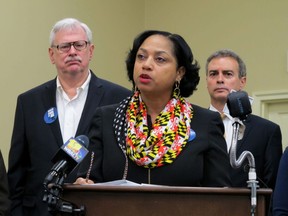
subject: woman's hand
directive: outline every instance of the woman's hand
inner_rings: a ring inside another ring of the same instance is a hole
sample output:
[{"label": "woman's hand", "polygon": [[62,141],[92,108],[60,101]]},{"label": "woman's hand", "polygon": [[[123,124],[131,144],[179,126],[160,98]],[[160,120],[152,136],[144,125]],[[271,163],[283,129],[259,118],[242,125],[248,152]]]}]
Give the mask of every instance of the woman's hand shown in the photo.
[{"label": "woman's hand", "polygon": [[80,184],[84,185],[87,184],[85,185],[90,184],[94,184],[94,181],[93,181],[89,179],[85,179],[81,177],[80,177],[78,178],[77,178],[75,182],[72,184]]}]

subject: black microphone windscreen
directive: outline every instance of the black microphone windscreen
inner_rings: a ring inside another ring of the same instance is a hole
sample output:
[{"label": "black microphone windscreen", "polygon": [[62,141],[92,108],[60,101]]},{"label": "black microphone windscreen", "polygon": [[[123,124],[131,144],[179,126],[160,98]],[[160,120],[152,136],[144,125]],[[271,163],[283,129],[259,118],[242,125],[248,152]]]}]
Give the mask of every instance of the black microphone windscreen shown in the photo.
[{"label": "black microphone windscreen", "polygon": [[248,94],[244,91],[238,91],[236,92],[232,92],[228,94],[227,99],[227,106],[232,117],[236,117],[242,120],[244,120],[247,116],[249,114],[252,112],[251,105]]},{"label": "black microphone windscreen", "polygon": [[89,138],[87,136],[83,135],[80,135],[76,137],[75,140],[76,140],[80,143],[86,148],[88,148],[89,142]]}]

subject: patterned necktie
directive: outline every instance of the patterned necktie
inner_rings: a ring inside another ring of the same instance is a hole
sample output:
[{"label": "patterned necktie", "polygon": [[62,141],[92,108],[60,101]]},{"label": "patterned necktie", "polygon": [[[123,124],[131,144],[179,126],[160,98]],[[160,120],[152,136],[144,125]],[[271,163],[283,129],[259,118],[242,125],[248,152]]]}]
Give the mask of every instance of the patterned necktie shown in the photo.
[{"label": "patterned necktie", "polygon": [[[225,118],[227,118],[226,114],[224,113],[220,113],[220,114],[223,122]],[[226,140],[225,128],[224,126],[224,137]]]}]

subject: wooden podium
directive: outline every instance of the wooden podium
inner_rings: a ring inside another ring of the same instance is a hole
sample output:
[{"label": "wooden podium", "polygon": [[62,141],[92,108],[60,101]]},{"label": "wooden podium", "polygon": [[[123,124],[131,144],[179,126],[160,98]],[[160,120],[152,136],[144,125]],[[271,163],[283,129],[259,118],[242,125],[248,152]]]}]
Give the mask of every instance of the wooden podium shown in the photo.
[{"label": "wooden podium", "polygon": [[[250,190],[245,188],[219,188],[197,187],[178,187],[156,186],[121,186],[87,185],[64,185],[64,189],[63,198],[74,203],[79,207],[86,206],[86,216],[171,216],[247,216],[251,215],[250,210]],[[255,216],[265,216],[265,209],[269,201],[272,189],[257,189],[257,207]]]}]

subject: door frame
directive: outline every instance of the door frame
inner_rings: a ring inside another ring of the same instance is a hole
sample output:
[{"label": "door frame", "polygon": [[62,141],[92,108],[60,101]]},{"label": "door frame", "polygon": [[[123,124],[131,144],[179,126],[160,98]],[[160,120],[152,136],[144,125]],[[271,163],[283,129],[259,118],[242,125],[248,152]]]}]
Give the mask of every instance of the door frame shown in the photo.
[{"label": "door frame", "polygon": [[252,113],[272,121],[276,123],[280,126],[282,135],[282,141],[283,151],[288,145],[288,138],[286,134],[283,132],[288,131],[288,127],[287,129],[286,126],[281,128],[281,124],[273,119],[269,118],[269,107],[271,104],[286,103],[288,104],[288,90],[278,90],[276,91],[254,92],[252,95],[254,99],[253,102],[252,109]]},{"label": "door frame", "polygon": [[253,114],[260,116],[264,118],[268,118],[268,107],[270,104],[282,102],[287,102],[288,104],[288,90],[278,90],[276,91],[270,91],[254,92],[252,95],[253,99],[254,97],[252,108],[253,106],[252,110]]}]

